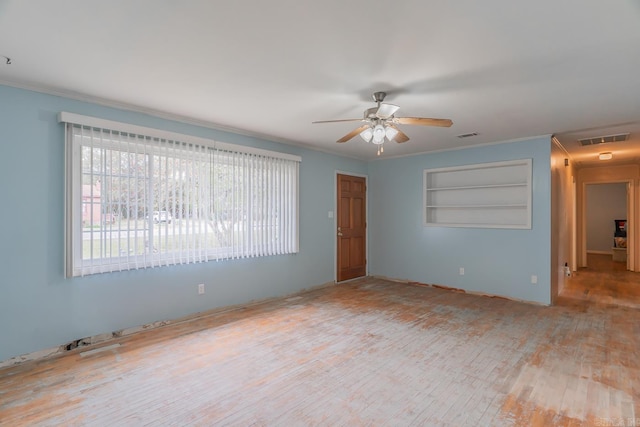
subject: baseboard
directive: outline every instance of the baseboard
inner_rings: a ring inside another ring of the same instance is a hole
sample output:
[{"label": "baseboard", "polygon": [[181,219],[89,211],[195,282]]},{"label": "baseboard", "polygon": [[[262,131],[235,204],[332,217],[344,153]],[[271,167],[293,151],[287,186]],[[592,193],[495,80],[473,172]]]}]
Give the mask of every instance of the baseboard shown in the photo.
[{"label": "baseboard", "polygon": [[459,288],[452,287],[439,284],[430,284],[402,279],[392,278],[385,276],[371,276],[372,278],[384,280],[399,283],[415,286],[428,287],[445,290],[453,292],[485,297],[492,298],[497,298],[517,302],[542,306],[550,306],[547,304],[541,303],[539,302],[510,297],[505,296],[474,291],[470,291]]},{"label": "baseboard", "polygon": [[612,255],[612,252],[610,251],[589,250],[588,250],[585,252],[588,254],[593,254],[608,255]]},{"label": "baseboard", "polygon": [[174,325],[190,321],[199,318],[203,318],[266,303],[277,300],[285,299],[324,288],[337,285],[332,281],[302,289],[298,291],[282,296],[253,300],[246,303],[231,305],[196,313],[175,319],[163,320],[110,332],[77,339],[59,346],[32,352],[14,357],[0,362],[0,369],[28,362],[46,359],[59,356],[65,354],[82,353],[86,351],[93,351],[106,345],[113,345],[115,340],[137,333],[154,329],[170,325]]}]

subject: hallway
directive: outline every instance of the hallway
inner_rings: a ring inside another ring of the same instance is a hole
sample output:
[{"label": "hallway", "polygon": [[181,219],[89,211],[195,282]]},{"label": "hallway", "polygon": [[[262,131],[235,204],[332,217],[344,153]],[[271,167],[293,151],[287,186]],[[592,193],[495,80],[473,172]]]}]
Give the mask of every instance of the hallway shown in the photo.
[{"label": "hallway", "polygon": [[589,267],[579,269],[571,278],[567,280],[564,288],[559,294],[557,305],[602,305],[623,306],[635,308],[640,308],[640,273],[627,271],[625,263],[612,261],[611,255],[589,254],[587,259]]}]

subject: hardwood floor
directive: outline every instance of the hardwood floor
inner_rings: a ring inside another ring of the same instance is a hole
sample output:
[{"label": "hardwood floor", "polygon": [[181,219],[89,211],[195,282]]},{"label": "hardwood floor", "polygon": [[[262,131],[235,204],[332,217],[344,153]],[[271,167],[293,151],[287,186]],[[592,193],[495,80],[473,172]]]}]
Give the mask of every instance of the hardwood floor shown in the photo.
[{"label": "hardwood floor", "polygon": [[581,305],[546,307],[422,286],[367,279],[216,314],[118,339],[103,351],[69,354],[54,359],[31,362],[0,370],[0,425],[278,425],[286,426],[309,425],[435,425],[468,426],[640,425],[640,311],[631,308]]},{"label": "hardwood floor", "polygon": [[640,273],[627,271],[625,263],[612,261],[611,255],[597,254],[588,254],[587,263],[588,267],[579,269],[566,283],[564,288],[560,293],[558,304],[567,305],[579,305],[583,304],[596,305],[622,306],[640,308]]}]

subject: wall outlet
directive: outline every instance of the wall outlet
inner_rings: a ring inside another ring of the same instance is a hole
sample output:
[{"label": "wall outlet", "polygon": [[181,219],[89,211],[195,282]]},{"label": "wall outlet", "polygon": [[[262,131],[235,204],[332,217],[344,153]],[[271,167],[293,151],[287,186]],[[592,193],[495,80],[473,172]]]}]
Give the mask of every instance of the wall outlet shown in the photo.
[{"label": "wall outlet", "polygon": [[531,278],[531,282],[532,284],[536,284],[538,283],[538,279],[537,275],[532,275]]},{"label": "wall outlet", "polygon": [[198,294],[201,295],[205,293],[205,285],[203,283],[198,285]]},{"label": "wall outlet", "polygon": [[459,270],[459,275],[463,275],[465,274],[465,270],[464,267],[460,267]]}]

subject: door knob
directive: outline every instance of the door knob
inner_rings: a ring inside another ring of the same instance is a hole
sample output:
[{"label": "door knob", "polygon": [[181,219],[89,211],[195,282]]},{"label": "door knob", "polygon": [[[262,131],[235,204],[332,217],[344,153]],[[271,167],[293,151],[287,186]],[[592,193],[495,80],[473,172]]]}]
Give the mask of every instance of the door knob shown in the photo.
[{"label": "door knob", "polygon": [[341,227],[338,227],[338,231],[337,235],[339,236],[343,236],[342,232],[341,231]]}]

